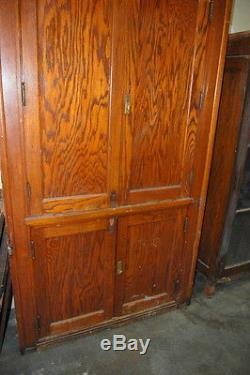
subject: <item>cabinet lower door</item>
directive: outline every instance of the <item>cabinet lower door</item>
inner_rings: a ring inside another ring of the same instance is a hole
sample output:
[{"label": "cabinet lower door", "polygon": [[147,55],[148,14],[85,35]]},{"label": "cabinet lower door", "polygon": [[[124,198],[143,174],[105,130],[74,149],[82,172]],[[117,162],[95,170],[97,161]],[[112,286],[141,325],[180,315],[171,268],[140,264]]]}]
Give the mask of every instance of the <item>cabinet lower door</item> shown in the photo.
[{"label": "cabinet lower door", "polygon": [[79,223],[78,224],[46,228],[33,231],[35,275],[37,294],[37,306],[39,325],[39,336],[42,337],[60,334],[92,326],[111,317],[113,312],[113,302],[114,248],[113,235],[109,231],[109,220]]},{"label": "cabinet lower door", "polygon": [[116,282],[116,297],[115,310],[117,315],[127,314],[140,311],[166,303],[176,301],[181,290],[184,256],[183,257],[184,245],[184,237],[185,233],[183,225],[185,221],[186,214],[186,210],[178,208],[151,213],[135,215],[120,219],[118,230],[117,263]]}]

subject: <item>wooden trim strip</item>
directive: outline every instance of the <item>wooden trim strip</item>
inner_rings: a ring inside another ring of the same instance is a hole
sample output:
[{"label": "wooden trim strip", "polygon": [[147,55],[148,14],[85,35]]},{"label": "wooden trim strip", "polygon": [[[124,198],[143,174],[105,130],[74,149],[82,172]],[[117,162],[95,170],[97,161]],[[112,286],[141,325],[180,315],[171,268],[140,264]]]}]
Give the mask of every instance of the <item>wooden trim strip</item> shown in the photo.
[{"label": "wooden trim strip", "polygon": [[[205,154],[205,159],[202,168],[204,172],[200,177],[201,185],[199,181],[193,190],[193,196],[198,199],[197,195],[198,193],[200,203],[198,209],[197,218],[196,222],[193,226],[192,232],[196,234],[193,241],[192,260],[190,266],[191,271],[189,274],[187,298],[191,298],[194,276],[197,262],[199,246],[204,215],[211,165],[213,149],[219,106],[224,68],[228,35],[232,5],[232,0],[226,0],[222,2],[217,2],[215,20],[210,27],[210,32],[207,49],[209,46],[209,38],[212,42],[213,48],[219,47],[218,53],[214,54],[212,64],[213,68],[208,77],[210,86],[209,91],[212,96],[211,100],[211,104],[207,104],[207,110],[212,109],[211,119],[206,118],[200,122],[209,120],[211,125],[208,138],[208,142]],[[218,34],[217,24],[220,24],[222,14],[224,18],[222,22],[223,26],[221,38]],[[215,75],[215,82],[214,83],[211,74]],[[207,50],[207,52],[211,57],[211,51]],[[216,72],[214,70],[217,65]],[[207,63],[210,63],[209,58]]]},{"label": "wooden trim strip", "polygon": [[77,211],[90,209],[101,208],[107,207],[109,203],[109,198],[108,194],[104,193],[105,194],[100,194],[82,195],[65,197],[47,198],[43,199],[43,209],[45,213],[58,213],[68,211]]},{"label": "wooden trim strip", "polygon": [[230,266],[225,267],[225,268],[220,276],[221,277],[228,277],[239,274],[247,272],[250,272],[250,260],[248,261],[247,261]]},{"label": "wooden trim strip", "polygon": [[83,220],[88,220],[100,218],[116,216],[125,216],[131,214],[135,214],[145,212],[152,210],[158,210],[170,208],[175,207],[179,207],[191,205],[195,201],[191,198],[181,198],[183,199],[170,200],[166,200],[159,202],[148,202],[144,204],[130,205],[104,209],[100,210],[83,211],[52,215],[52,214],[43,215],[26,217],[25,222],[28,226],[35,227],[41,227],[63,223],[65,224]]},{"label": "wooden trim strip", "polygon": [[[91,327],[81,329],[83,330],[72,331],[67,333],[55,335],[56,336],[51,336],[40,339],[36,345],[36,348],[44,348],[54,344],[62,342],[70,338],[74,338],[78,337],[103,330],[105,328],[109,328],[113,327],[130,322],[134,319],[134,320],[138,320],[138,319],[150,317],[157,314],[163,313],[167,310],[169,310],[177,307],[178,305],[175,300],[162,305],[145,310],[141,312],[138,312],[122,316],[116,317],[110,320],[96,324]],[[34,347],[30,348],[33,349]]]},{"label": "wooden trim strip", "polygon": [[104,310],[100,310],[88,314],[82,315],[75,317],[63,320],[64,321],[55,322],[51,323],[50,327],[50,331],[51,335],[55,335],[60,334],[64,332],[77,330],[81,327],[86,326],[93,324],[97,324],[101,321],[103,321],[105,314]]}]

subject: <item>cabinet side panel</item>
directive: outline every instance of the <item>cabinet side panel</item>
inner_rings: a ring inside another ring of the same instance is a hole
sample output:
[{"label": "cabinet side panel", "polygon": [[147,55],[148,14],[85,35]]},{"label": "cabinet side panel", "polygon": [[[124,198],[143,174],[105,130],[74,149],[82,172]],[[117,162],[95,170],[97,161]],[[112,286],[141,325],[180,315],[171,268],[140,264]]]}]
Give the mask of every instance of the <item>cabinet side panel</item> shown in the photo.
[{"label": "cabinet side panel", "polygon": [[24,222],[27,208],[27,201],[25,179],[25,173],[23,149],[22,119],[21,110],[21,98],[20,55],[19,2],[16,0],[4,0],[0,2],[0,24],[1,30],[0,34],[1,56],[1,97],[0,101],[1,121],[1,168],[3,184],[4,201],[8,232],[10,239],[10,244],[13,248],[13,254],[10,258],[11,272],[11,276],[14,289],[14,295],[16,312],[19,343],[20,349],[33,346],[37,338],[37,334],[34,328],[34,320],[36,315],[36,311],[32,260],[30,256],[29,247],[29,232]]},{"label": "cabinet side panel", "polygon": [[244,58],[232,58],[228,57],[226,61],[218,120],[211,172],[205,213],[200,248],[200,259],[211,268],[215,267],[216,260],[218,256],[228,202],[229,196],[233,182],[233,172],[238,141],[245,91],[245,82],[247,77],[248,67],[248,60]]}]

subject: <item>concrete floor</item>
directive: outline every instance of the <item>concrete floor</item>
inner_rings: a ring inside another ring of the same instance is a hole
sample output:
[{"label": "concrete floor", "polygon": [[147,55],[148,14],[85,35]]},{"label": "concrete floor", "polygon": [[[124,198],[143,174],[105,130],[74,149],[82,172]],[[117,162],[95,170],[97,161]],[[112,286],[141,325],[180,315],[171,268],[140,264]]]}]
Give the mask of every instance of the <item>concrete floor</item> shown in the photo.
[{"label": "concrete floor", "polygon": [[[2,354],[0,358],[0,374],[5,375],[55,375],[59,374],[72,375],[108,375],[112,374],[123,375],[147,375],[152,374],[189,375],[246,375],[250,374],[250,280],[245,278],[226,285],[219,286],[214,297],[209,299],[202,295],[200,280],[196,286],[191,305],[167,313],[110,330],[106,330],[94,335],[82,337],[39,352],[28,353],[23,356],[19,354],[16,338],[16,330],[14,319],[10,323]],[[100,341],[104,338],[112,338],[112,334],[123,334],[130,338],[152,338],[147,354],[142,356],[137,352],[126,351],[122,352],[105,351],[100,350]]]}]

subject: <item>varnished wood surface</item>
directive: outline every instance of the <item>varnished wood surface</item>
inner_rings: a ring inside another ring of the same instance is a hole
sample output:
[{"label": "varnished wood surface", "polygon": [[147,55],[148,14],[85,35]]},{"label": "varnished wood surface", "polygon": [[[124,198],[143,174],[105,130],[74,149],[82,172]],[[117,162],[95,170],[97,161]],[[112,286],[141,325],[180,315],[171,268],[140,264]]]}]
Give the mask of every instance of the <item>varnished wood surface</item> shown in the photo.
[{"label": "varnished wood surface", "polygon": [[[210,173],[213,147],[215,135],[218,113],[222,83],[229,24],[232,5],[232,1],[224,2],[214,2],[213,15],[213,21],[210,20],[209,30],[206,43],[206,52],[204,61],[205,67],[204,71],[206,86],[206,103],[203,107],[199,117],[199,124],[196,145],[194,149],[194,155],[200,155],[194,159],[194,169],[197,175],[203,177],[194,179],[191,191],[192,196],[196,197],[199,196],[200,206],[196,216],[195,211],[195,207],[190,207],[190,229],[187,236],[185,254],[193,243],[193,248],[192,257],[187,257],[185,263],[185,272],[189,272],[189,281],[186,290],[187,295],[191,297],[193,281],[197,259],[206,199],[207,193],[207,189]],[[210,129],[205,125],[210,121]],[[221,20],[224,16],[224,22],[222,27]],[[210,52],[217,50],[218,54]],[[205,146],[206,152],[203,151]],[[210,69],[206,68],[210,65]],[[188,269],[192,269],[191,273]]]},{"label": "varnished wood surface", "polygon": [[227,49],[227,55],[230,56],[246,56],[246,55],[250,56],[250,31],[246,31],[244,32],[234,33],[229,35],[229,37]]},{"label": "varnished wood surface", "polygon": [[178,273],[182,271],[180,266],[181,258],[178,258],[177,249],[182,249],[184,236],[183,225],[184,227],[185,210],[173,209],[172,210],[131,216],[121,219],[118,226],[118,240],[117,261],[121,261],[123,265],[123,273],[116,275],[116,302],[115,311],[119,314],[126,314],[140,310],[166,302],[169,302],[176,299],[176,293],[178,293],[176,286],[180,282]]},{"label": "varnished wood surface", "polygon": [[229,246],[234,218],[239,194],[239,187],[240,177],[243,172],[248,141],[249,125],[250,84],[249,75],[249,59],[250,53],[249,32],[230,34],[227,49],[227,61],[224,76],[224,80],[215,147],[214,156],[212,164],[211,179],[208,192],[208,198],[202,235],[199,259],[199,269],[203,273],[211,280],[215,282],[218,278],[235,274],[245,270],[245,265],[236,264],[228,268],[229,250]]},{"label": "varnished wood surface", "polygon": [[110,320],[106,320],[105,322],[101,322],[96,324],[92,327],[85,328],[74,330],[70,332],[66,330],[66,333],[59,333],[54,335],[50,337],[41,338],[32,349],[44,349],[56,343],[61,343],[71,338],[76,338],[81,337],[87,334],[92,334],[104,329],[108,327],[112,328],[119,327],[124,324],[127,324],[128,322],[135,321],[142,318],[144,319],[149,318],[158,314],[161,314],[171,310],[177,307],[175,300],[170,302],[159,305],[152,308],[148,308],[138,312],[132,313],[125,315],[116,317]]},{"label": "varnished wood surface", "polygon": [[[36,251],[34,265],[36,270],[37,290],[37,302],[42,328],[39,336],[42,337],[68,330],[76,329],[78,323],[78,328],[84,325],[88,325],[99,322],[112,316],[113,306],[113,295],[114,281],[113,277],[114,261],[114,255],[113,236],[108,230],[108,220],[95,223],[94,225],[93,221],[90,229],[85,223],[76,233],[75,228],[66,227],[63,233],[58,232],[56,237],[53,232],[51,238],[49,233],[43,230],[34,233],[33,239]],[[75,326],[71,320],[71,325],[67,327],[70,319],[74,319]],[[43,284],[43,288],[39,287]]]},{"label": "varnished wood surface", "polygon": [[221,242],[226,212],[229,202],[229,196],[233,183],[234,168],[241,123],[242,112],[244,104],[246,85],[245,85],[248,74],[249,60],[243,57],[238,58],[232,57],[228,57],[226,61],[220,107],[212,165],[206,208],[200,247],[200,257],[202,261],[211,266],[215,265],[219,247]]},{"label": "varnished wood surface", "polygon": [[[140,0],[122,1],[89,0],[85,2],[11,0],[0,4],[3,27],[7,36],[14,28],[15,36],[11,49],[1,47],[4,63],[11,59],[13,66],[13,77],[17,77],[11,96],[7,86],[3,84],[3,106],[1,115],[6,117],[7,138],[3,144],[11,158],[4,159],[5,167],[4,178],[9,182],[19,177],[20,186],[9,198],[10,207],[20,200],[18,215],[8,211],[16,228],[22,228],[20,234],[15,230],[15,235],[22,240],[15,249],[13,275],[16,280],[14,289],[20,311],[21,347],[31,347],[37,342],[48,342],[59,337],[119,321],[111,309],[113,298],[119,297],[117,286],[113,282],[115,263],[112,269],[108,261],[125,248],[117,246],[122,239],[113,224],[128,226],[129,255],[135,257],[137,266],[142,262],[147,273],[138,294],[143,296],[133,299],[134,291],[130,279],[141,280],[132,263],[126,259],[129,268],[120,289],[125,291],[127,302],[120,301],[116,306],[123,306],[123,314],[144,315],[144,309],[180,304],[190,298],[206,190],[220,85],[220,81],[231,0],[215,1],[214,17],[211,21],[208,16],[209,1],[149,0],[146,5]],[[94,269],[102,280],[98,289],[90,288],[97,297],[95,301],[81,276],[82,269],[91,287]],[[131,114],[125,117],[123,99],[129,87],[131,96]],[[151,255],[156,233],[160,239],[155,264],[147,254],[147,249]],[[155,278],[158,287],[151,301],[145,297]],[[26,106],[21,106],[20,81],[26,84]],[[87,248],[92,243],[92,248],[83,257],[79,244]],[[60,300],[59,307],[50,302],[50,293]],[[110,204],[109,192],[116,192],[117,201]],[[136,243],[136,238],[148,243],[144,250]],[[172,264],[172,269],[162,267],[161,260]],[[32,231],[33,249],[29,242],[28,231]],[[15,108],[8,99],[17,97]],[[100,295],[105,289],[110,291],[103,299]],[[168,218],[154,222],[157,215]],[[19,283],[25,270],[25,283]],[[140,217],[139,229],[133,224]],[[169,253],[164,253],[167,240]],[[40,316],[40,330],[36,326]],[[184,225],[187,215],[189,226]],[[204,101],[199,101],[204,91]],[[6,69],[1,76],[8,76]]]},{"label": "varnished wood surface", "polygon": [[112,131],[110,122],[111,80],[113,10],[112,2],[105,0],[90,0],[82,2],[69,1],[65,3],[40,1],[22,0],[20,4],[22,36],[22,76],[26,86],[26,104],[23,110],[24,122],[25,149],[27,164],[27,184],[29,207],[31,214],[108,207],[110,185],[111,135]]},{"label": "varnished wood surface", "polygon": [[100,210],[92,210],[80,212],[72,212],[60,214],[53,214],[47,215],[26,217],[24,222],[28,225],[32,227],[41,227],[51,225],[59,225],[67,223],[73,223],[82,220],[91,219],[95,220],[99,218],[118,216],[125,216],[130,214],[150,211],[155,210],[161,210],[166,208],[179,207],[187,206],[195,203],[193,199],[189,198],[182,198],[184,199],[170,200],[163,200],[159,202],[152,201],[146,202],[143,204],[137,204],[104,209]]},{"label": "varnished wood surface", "polygon": [[29,249],[28,244],[29,240],[27,228],[24,222],[24,218],[27,214],[27,203],[25,189],[25,168],[23,154],[23,141],[21,131],[21,123],[22,119],[21,114],[20,76],[19,21],[19,16],[18,1],[4,0],[0,2],[0,23],[1,27],[0,38],[1,59],[0,102],[0,139],[1,145],[0,149],[1,153],[1,172],[3,184],[3,194],[5,210],[5,215],[10,241],[14,249],[18,249],[10,259],[11,278],[14,291],[16,314],[18,329],[19,345],[21,350],[28,346],[32,346],[37,339],[36,333],[33,320],[36,315],[33,264],[31,257],[29,255]]},{"label": "varnished wood surface", "polygon": [[[125,46],[123,50],[125,79],[124,92],[131,95],[131,114],[124,119],[123,139],[122,174],[123,203],[138,203],[150,199],[160,199],[175,198],[188,194],[185,189],[190,189],[191,179],[191,173],[189,161],[192,151],[196,122],[190,127],[190,97],[195,95],[199,97],[201,87],[195,87],[195,92],[198,88],[199,93],[192,92],[192,86],[194,79],[194,74],[199,74],[200,65],[196,53],[201,48],[200,43],[205,42],[203,31],[205,35],[208,28],[206,6],[205,2],[199,5],[196,1],[188,1],[160,2],[156,5],[154,1],[145,4],[140,1],[133,1],[124,22],[124,27],[131,31],[125,35]],[[196,30],[201,24],[202,32],[197,34]],[[205,53],[202,49],[199,58]]]},{"label": "varnished wood surface", "polygon": [[[160,1],[157,5],[155,1],[147,2],[133,1],[127,14],[126,27],[130,31],[127,35],[124,51],[125,55],[127,89],[131,96],[131,116],[128,122],[126,136],[131,148],[127,150],[130,166],[128,186],[129,190],[174,185],[178,185],[181,181],[183,145],[187,122],[194,47],[198,7],[196,1],[182,0],[173,2]],[[177,103],[182,103],[181,108]]]},{"label": "varnished wood surface", "polygon": [[40,115],[42,140],[41,144],[43,155],[43,175],[44,197],[70,196],[72,195],[102,193],[107,191],[108,169],[109,108],[110,63],[111,41],[110,33],[112,17],[110,9],[111,2],[106,0],[84,1],[50,2],[44,1],[38,1],[38,50],[40,94]]}]

